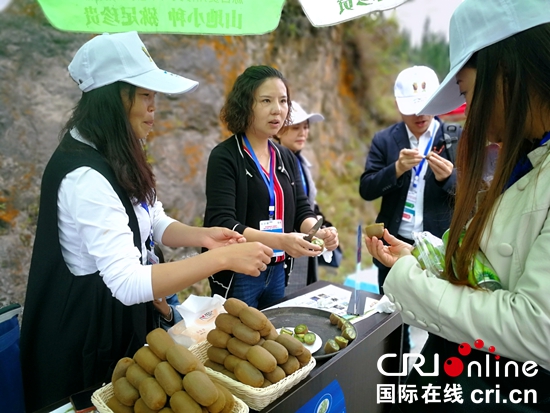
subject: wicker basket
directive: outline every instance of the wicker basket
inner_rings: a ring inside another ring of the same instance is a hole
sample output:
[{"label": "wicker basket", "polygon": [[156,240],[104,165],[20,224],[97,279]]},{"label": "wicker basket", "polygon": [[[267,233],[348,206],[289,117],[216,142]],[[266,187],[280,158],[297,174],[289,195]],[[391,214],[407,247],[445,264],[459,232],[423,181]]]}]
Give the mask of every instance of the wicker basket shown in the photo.
[{"label": "wicker basket", "polygon": [[[92,401],[98,412],[103,413],[114,413],[107,405],[107,401],[113,396],[113,387],[112,383],[108,383],[108,384],[97,390],[93,393],[92,397]],[[237,397],[234,396],[235,405],[231,413],[249,413],[249,407],[241,400]]]},{"label": "wicker basket", "polygon": [[[211,379],[226,387],[232,393],[247,404],[251,408],[259,411],[277,399],[306,377],[316,365],[316,361],[313,356],[309,363],[295,372],[276,383],[264,388],[256,388],[242,383],[232,379],[224,374],[218,372],[206,367],[207,372]],[[211,345],[207,340],[188,348],[200,360],[204,362],[208,359],[207,350]]]}]

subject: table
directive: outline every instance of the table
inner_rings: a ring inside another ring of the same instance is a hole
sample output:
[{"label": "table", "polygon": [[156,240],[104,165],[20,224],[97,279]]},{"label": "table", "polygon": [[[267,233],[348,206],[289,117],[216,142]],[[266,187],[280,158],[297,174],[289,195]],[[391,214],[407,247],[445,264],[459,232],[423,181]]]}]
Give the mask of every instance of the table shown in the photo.
[{"label": "table", "polygon": [[[399,385],[399,376],[386,377],[378,371],[377,364],[379,357],[385,354],[394,353],[398,356],[385,359],[383,366],[386,372],[396,372],[401,371],[401,361],[399,355],[401,350],[402,320],[398,313],[387,314],[383,313],[377,313],[354,324],[358,334],[356,338],[346,350],[327,360],[319,361],[308,377],[278,399],[263,409],[260,413],[280,413],[301,412],[300,408],[312,412],[317,396],[327,392],[341,391],[347,412],[377,413],[389,411],[392,405],[377,403],[378,385]],[[335,284],[324,281],[319,281],[286,297],[281,301],[286,301],[328,285]],[[367,293],[372,298],[377,299],[381,298],[379,294]],[[353,291],[353,288],[337,285],[338,287]]]},{"label": "table", "polygon": [[[394,385],[396,388],[400,381],[398,376],[386,377],[379,372],[377,366],[378,358],[385,354],[395,353],[398,357],[388,358],[382,363],[386,372],[401,372],[400,356],[403,330],[401,316],[397,313],[388,314],[377,313],[354,324],[357,331],[357,338],[343,351],[326,360],[318,361],[316,367],[310,372],[309,376],[279,398],[263,409],[260,413],[273,413],[316,412],[309,406],[317,400],[316,395],[332,392],[340,392],[347,412],[376,413],[384,413],[390,410],[392,404],[377,403],[378,385]],[[353,288],[324,281],[318,281],[284,298],[281,303],[319,289],[325,286],[333,285],[353,292]],[[47,413],[65,405],[69,399],[64,399],[36,413]],[[367,292],[368,297],[380,300],[380,295]],[[251,409],[251,413],[257,412]]]}]

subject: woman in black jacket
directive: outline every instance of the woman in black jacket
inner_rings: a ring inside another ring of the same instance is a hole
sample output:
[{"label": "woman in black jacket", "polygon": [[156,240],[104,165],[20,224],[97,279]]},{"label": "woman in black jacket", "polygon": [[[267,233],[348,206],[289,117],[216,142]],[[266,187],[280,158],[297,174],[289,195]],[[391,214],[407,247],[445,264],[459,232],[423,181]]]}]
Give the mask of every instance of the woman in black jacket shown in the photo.
[{"label": "woman in black jacket", "polygon": [[[290,99],[286,81],[280,72],[268,66],[251,66],[238,77],[221,111],[221,118],[234,135],[214,148],[209,158],[206,182],[207,203],[204,226],[222,226],[241,233],[250,241],[260,241],[274,250],[274,257],[253,282],[242,274],[230,271],[222,271],[209,278],[212,294],[239,298],[251,306],[263,308],[284,296],[285,280],[285,257],[317,256],[323,248],[304,240],[304,236],[317,221],[302,187],[295,155],[290,150],[269,140],[289,121]],[[324,240],[325,248],[333,251],[338,245],[337,231],[333,228],[320,230],[315,236]]]}]

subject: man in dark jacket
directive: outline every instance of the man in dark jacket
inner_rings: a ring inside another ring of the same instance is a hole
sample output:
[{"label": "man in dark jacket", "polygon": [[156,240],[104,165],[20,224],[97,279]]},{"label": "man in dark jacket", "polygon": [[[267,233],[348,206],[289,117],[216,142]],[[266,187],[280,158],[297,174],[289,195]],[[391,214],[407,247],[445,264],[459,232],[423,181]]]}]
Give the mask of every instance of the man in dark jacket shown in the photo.
[{"label": "man in dark jacket", "polygon": [[[412,232],[428,231],[439,238],[448,229],[453,210],[456,173],[453,162],[460,129],[454,125],[450,128],[435,117],[426,115],[416,116],[417,111],[439,86],[438,78],[433,70],[424,66],[416,66],[403,70],[397,77],[394,88],[396,103],[402,118],[402,122],[397,123],[375,134],[368,155],[364,172],[360,181],[360,195],[369,202],[382,196],[380,211],[376,221],[383,223],[391,234],[404,241],[413,244]],[[383,283],[390,269],[375,260],[375,264],[379,270],[378,280],[381,293],[383,293]],[[405,335],[403,352],[410,352],[408,334]],[[449,136],[449,130],[453,131],[453,136]]]}]

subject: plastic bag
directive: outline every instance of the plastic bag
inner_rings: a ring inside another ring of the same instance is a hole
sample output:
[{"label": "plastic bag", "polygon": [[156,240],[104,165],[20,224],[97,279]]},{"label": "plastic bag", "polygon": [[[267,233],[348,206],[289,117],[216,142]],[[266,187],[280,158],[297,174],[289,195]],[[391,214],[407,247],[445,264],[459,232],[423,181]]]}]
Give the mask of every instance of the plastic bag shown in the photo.
[{"label": "plastic bag", "polygon": [[[422,269],[424,269],[434,276],[441,278],[445,268],[445,253],[448,240],[448,230],[443,235],[443,239],[436,237],[428,231],[423,232],[413,232],[414,247],[411,253],[416,257]],[[498,276],[485,255],[482,251],[478,251],[475,256],[473,264],[468,277],[470,284],[486,290],[494,291],[502,288],[500,280]],[[465,232],[464,230],[459,239],[459,245],[461,245]]]}]

